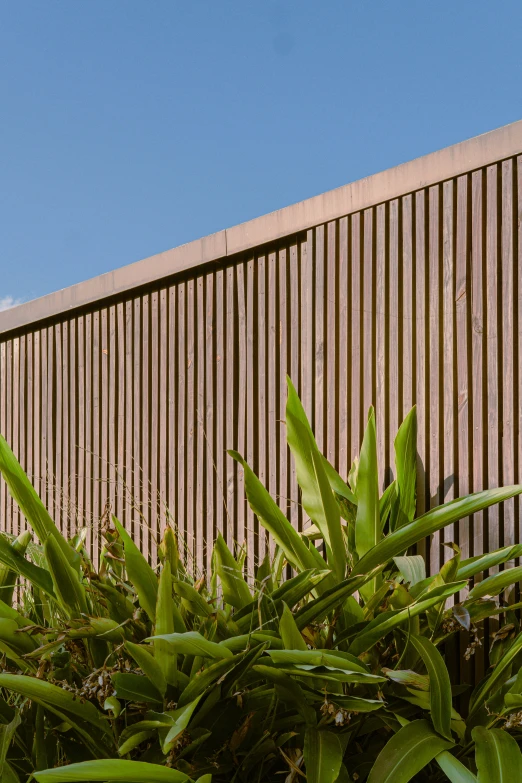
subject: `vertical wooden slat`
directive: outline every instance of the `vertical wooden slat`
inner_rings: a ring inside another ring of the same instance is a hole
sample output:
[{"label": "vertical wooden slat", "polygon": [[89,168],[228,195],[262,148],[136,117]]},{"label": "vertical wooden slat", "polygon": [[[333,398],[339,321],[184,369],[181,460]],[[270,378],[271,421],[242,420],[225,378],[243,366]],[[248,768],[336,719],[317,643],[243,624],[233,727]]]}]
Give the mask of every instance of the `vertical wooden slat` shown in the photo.
[{"label": "vertical wooden slat", "polygon": [[[494,165],[487,168],[486,214],[487,218],[486,253],[486,306],[487,328],[487,443],[488,487],[498,487],[500,478],[498,429],[500,416],[499,379],[498,300],[498,247],[499,243],[498,210],[498,167]],[[498,505],[487,510],[488,532],[488,550],[499,548],[502,539],[499,528],[500,516]]]},{"label": "vertical wooden slat", "polygon": [[101,437],[100,424],[101,402],[100,376],[101,364],[100,324],[101,316],[100,311],[94,311],[92,318],[92,443],[91,447],[92,453],[91,509],[92,515],[93,545],[93,561],[95,565],[98,563],[99,531],[101,511],[100,496],[100,447]]},{"label": "vertical wooden slat", "polygon": [[[267,346],[266,331],[267,327],[266,300],[267,261],[265,256],[261,255],[257,260],[257,318],[254,332],[257,343],[257,358],[256,362],[257,382],[254,387],[254,395],[257,391],[256,407],[257,411],[257,474],[265,487],[267,486],[268,478],[268,472],[267,455],[268,451],[267,436],[267,413],[266,409],[267,403]],[[263,559],[265,552],[265,536],[262,528],[258,527],[256,531],[256,541],[258,548],[257,555],[259,562]]]},{"label": "vertical wooden slat", "polygon": [[387,438],[387,402],[388,384],[386,356],[387,348],[388,322],[386,279],[387,275],[387,209],[385,203],[377,206],[375,220],[376,242],[376,327],[376,355],[375,359],[376,373],[376,397],[375,401],[377,448],[377,455],[381,488],[384,489],[383,480],[387,459],[386,448]]},{"label": "vertical wooden slat", "polygon": [[[273,498],[277,498],[278,484],[278,473],[279,457],[278,450],[279,410],[278,406],[279,382],[278,350],[280,334],[277,321],[277,258],[276,253],[268,254],[267,266],[267,372],[267,412],[268,416],[267,437],[268,480],[267,489]],[[274,547],[274,540],[269,539],[268,543],[273,553]]]},{"label": "vertical wooden slat", "polygon": [[[287,298],[287,259],[286,252],[283,248],[278,254],[279,291],[278,304],[279,378],[279,386],[278,390],[279,404],[278,426],[279,436],[278,442],[279,460],[279,473],[278,502],[283,513],[288,514],[289,509],[288,492],[288,450],[286,446],[286,432],[284,424],[285,416],[285,397],[284,390],[286,385],[285,380],[288,369],[287,354],[287,333],[288,329]],[[314,381],[315,387],[314,392],[315,400],[317,396],[317,367]]]},{"label": "vertical wooden slat", "polygon": [[169,497],[168,476],[169,418],[168,414],[169,406],[169,385],[167,372],[170,343],[171,338],[169,329],[168,312],[168,300],[169,292],[168,288],[162,288],[159,294],[158,336],[159,346],[159,354],[158,369],[159,373],[158,386],[159,399],[157,403],[158,409],[158,468],[159,500],[158,504],[160,517],[157,533],[159,541],[163,536],[166,523],[166,509]]},{"label": "vertical wooden slat", "polygon": [[116,506],[116,515],[125,525],[124,508],[125,493],[124,486],[126,479],[125,473],[126,455],[126,423],[127,419],[126,396],[131,386],[127,384],[126,345],[127,330],[126,325],[126,309],[124,303],[118,303],[116,308],[117,350],[116,378],[117,386],[117,428],[116,432],[117,442],[117,457],[116,461],[117,469],[115,473],[116,488],[114,493]]},{"label": "vertical wooden slat", "polygon": [[315,320],[314,327],[315,331],[314,360],[314,408],[313,427],[318,447],[321,451],[325,450],[324,432],[325,428],[324,412],[325,404],[325,375],[326,371],[325,362],[325,330],[326,326],[325,313],[325,298],[326,294],[325,283],[325,239],[324,226],[317,226],[315,233],[315,284],[314,288],[315,308]]},{"label": "vertical wooden slat", "polygon": [[186,310],[186,284],[183,282],[178,285],[177,291],[178,325],[177,341],[178,355],[177,409],[177,448],[178,460],[176,504],[176,525],[179,532],[180,542],[180,547],[187,546],[186,533],[187,518],[186,513],[186,472],[187,468],[186,451],[186,396],[187,392],[186,385],[187,364],[186,347],[186,333],[187,329]]},{"label": "vertical wooden slat", "polygon": [[86,416],[85,412],[86,400],[85,344],[85,315],[79,315],[77,319],[77,377],[78,381],[77,402],[77,420],[78,418],[76,455],[77,463],[77,522],[80,527],[87,527],[86,549],[90,552],[90,533],[85,516],[85,468],[86,464],[85,441]]},{"label": "vertical wooden slat", "polygon": [[186,459],[187,463],[186,478],[186,528],[187,544],[196,564],[199,562],[199,549],[204,542],[196,542],[195,507],[196,475],[196,420],[197,390],[195,374],[195,341],[196,337],[195,318],[195,281],[190,279],[187,283],[187,289],[186,371]]},{"label": "vertical wooden slat", "polygon": [[349,418],[350,401],[349,378],[349,310],[348,306],[349,298],[349,268],[348,249],[349,245],[348,224],[348,218],[342,218],[339,222],[339,355],[339,365],[338,369],[339,377],[339,406],[337,427],[339,434],[338,457],[338,467],[340,475],[346,480],[350,466],[350,441]]},{"label": "vertical wooden slat", "polygon": [[141,525],[140,514],[142,502],[142,491],[141,436],[142,403],[141,394],[141,366],[142,362],[141,345],[141,330],[142,314],[141,299],[138,295],[134,300],[132,329],[133,333],[132,345],[133,355],[132,377],[133,419],[133,435],[131,441],[132,486],[130,490],[130,495],[132,507],[132,524],[131,531],[134,539],[141,547]]},{"label": "vertical wooden slat", "polygon": [[[469,317],[471,300],[469,286],[469,276],[470,266],[468,261],[470,253],[469,240],[470,235],[469,192],[469,177],[459,177],[457,184],[456,235],[456,271],[455,286],[456,326],[455,341],[457,362],[456,363],[456,393],[457,411],[455,423],[457,438],[457,450],[456,471],[458,482],[458,496],[471,493],[470,458],[470,415],[472,408],[470,397],[472,392],[470,385],[470,352]],[[462,557],[466,558],[472,555],[470,545],[472,538],[472,531],[469,518],[459,521],[459,540],[461,547]]]},{"label": "vertical wooden slat", "polygon": [[[455,485],[457,480],[455,458],[455,431],[456,389],[454,373],[455,337],[454,331],[455,309],[454,279],[455,273],[454,244],[454,185],[453,180],[443,183],[442,194],[443,201],[442,232],[442,333],[442,372],[443,384],[441,449],[443,453],[443,502],[450,501],[455,497]],[[458,536],[458,525],[449,525],[444,530],[442,540],[449,542],[456,541]],[[446,560],[446,553],[441,552],[441,561]]]},{"label": "vertical wooden slat", "polygon": [[[257,339],[257,333],[254,340],[256,282],[255,277],[255,259],[251,257],[246,263],[246,278],[245,283],[246,299],[245,303],[246,309],[246,444],[246,460],[249,465],[257,474],[259,467],[257,461],[257,443],[258,413],[255,387],[256,389]],[[257,552],[257,527],[254,515],[249,505],[247,504],[245,528],[246,542],[248,555],[247,566],[249,573],[253,573],[253,559]]]},{"label": "vertical wooden slat", "polygon": [[414,247],[413,195],[408,195],[402,199],[402,272],[400,280],[400,288],[402,292],[402,317],[400,323],[402,331],[402,410],[398,413],[401,422],[409,412],[413,404],[415,366],[414,361],[415,317],[415,297],[414,288],[416,280],[415,273],[416,272],[413,253]]},{"label": "vertical wooden slat", "polygon": [[[440,276],[441,267],[440,250],[440,186],[434,186],[429,189],[429,267],[428,286],[429,328],[429,474],[429,491],[432,507],[439,505],[442,500],[443,483],[444,477],[441,473],[441,382],[441,321]],[[430,549],[431,573],[437,573],[441,565],[441,546],[442,535],[439,530],[432,538]]]},{"label": "vertical wooden slat", "polygon": [[[240,350],[239,345],[239,315],[241,301],[239,271],[232,266],[226,268],[226,304],[225,367],[224,398],[230,402],[225,408],[225,450],[236,448],[242,454],[243,443],[239,436],[243,431],[244,419],[241,415],[243,410],[242,401],[243,397],[239,380],[239,365],[236,360],[236,347]],[[226,470],[226,485],[224,489],[226,504],[226,514],[225,539],[231,548],[234,541],[239,541],[237,526],[239,526],[239,506],[244,507],[244,495],[240,494],[243,487],[242,471],[238,470],[237,463],[227,454],[225,458]]]},{"label": "vertical wooden slat", "polygon": [[170,286],[167,292],[168,324],[168,338],[163,349],[167,348],[167,363],[166,378],[168,386],[168,420],[166,424],[167,428],[167,449],[168,492],[166,498],[169,524],[177,526],[176,511],[177,483],[177,433],[178,429],[177,408],[178,382],[179,382],[178,365],[177,336],[179,326],[177,315],[177,290],[175,286]]},{"label": "vertical wooden slat", "polygon": [[92,314],[87,312],[84,322],[84,348],[85,352],[84,367],[84,383],[85,393],[84,398],[85,402],[84,409],[84,436],[83,440],[84,450],[84,502],[83,506],[84,522],[87,527],[86,544],[87,550],[92,560],[94,548],[94,538],[92,508],[92,430],[93,413],[92,394],[93,390],[92,379]]},{"label": "vertical wooden slat", "polygon": [[205,281],[202,276],[197,278],[196,297],[196,339],[195,343],[196,353],[196,407],[195,424],[196,430],[195,437],[196,459],[195,535],[198,555],[197,564],[202,573],[205,569],[207,548],[211,551],[213,542],[212,519],[205,519],[204,513],[205,493],[205,436],[206,428],[205,405],[205,355],[206,329],[207,325],[205,315]]},{"label": "vertical wooden slat", "polygon": [[71,480],[69,459],[70,451],[69,441],[71,421],[69,395],[69,334],[70,324],[66,320],[62,327],[62,362],[61,366],[62,386],[62,455],[59,486],[62,499],[62,525],[64,532],[67,537],[74,535],[76,531],[71,512]]},{"label": "vertical wooden slat", "polygon": [[363,216],[363,258],[361,282],[363,292],[361,306],[363,310],[362,321],[362,402],[363,418],[365,422],[370,406],[375,406],[375,376],[376,372],[375,351],[376,340],[375,335],[374,288],[377,283],[374,272],[375,265],[374,216],[374,209],[366,209]]},{"label": "vertical wooden slat", "polygon": [[339,294],[337,276],[337,222],[333,221],[326,226],[327,236],[326,241],[327,245],[325,301],[326,337],[323,350],[326,360],[326,384],[323,390],[325,398],[325,414],[326,436],[324,447],[325,454],[330,462],[334,464],[337,462],[338,440],[338,398],[337,373],[338,333],[337,329],[338,315],[338,298]]},{"label": "vertical wooden slat", "polygon": [[[514,233],[513,216],[514,212],[513,193],[513,160],[502,162],[501,177],[501,298],[503,305],[501,311],[501,327],[502,331],[501,346],[502,365],[500,369],[502,396],[502,418],[499,423],[502,460],[501,465],[501,483],[506,486],[515,483],[515,440],[514,339]],[[515,501],[512,499],[505,502],[502,507],[503,521],[503,545],[511,545],[517,542],[515,526]]]},{"label": "vertical wooden slat", "polygon": [[78,396],[77,373],[78,364],[77,345],[77,319],[73,318],[69,323],[69,366],[68,389],[69,399],[68,416],[69,442],[68,471],[70,507],[72,517],[71,523],[75,531],[80,530],[81,524],[78,519]]},{"label": "vertical wooden slat", "polygon": [[[203,277],[198,277],[196,281],[195,301],[196,319],[195,332],[196,364],[195,368],[196,378],[195,392],[196,396],[195,424],[196,472],[196,495],[194,503],[195,517],[195,533],[198,568],[203,572],[205,568],[205,563],[207,547],[212,551],[212,533],[208,534],[207,522],[204,518],[203,504],[205,497],[205,359],[205,332],[206,328],[205,313],[205,281]],[[212,519],[208,521],[212,531]]]},{"label": "vertical wooden slat", "polygon": [[213,332],[215,349],[215,366],[213,370],[213,388],[207,387],[207,406],[211,407],[214,420],[215,443],[213,460],[215,467],[212,474],[213,478],[208,483],[214,494],[213,501],[215,509],[215,523],[216,533],[224,534],[226,522],[226,469],[225,416],[226,406],[217,404],[217,400],[225,400],[225,316],[225,273],[224,269],[217,269],[215,276],[215,293],[214,298],[215,316],[212,328]]},{"label": "vertical wooden slat", "polygon": [[[417,514],[423,514],[430,506],[427,478],[429,471],[428,435],[429,409],[428,373],[429,361],[427,354],[429,343],[429,310],[427,306],[428,275],[427,270],[428,255],[426,251],[427,237],[427,195],[425,189],[415,193],[415,327],[415,394],[414,398],[417,408]],[[419,554],[426,556],[426,542],[421,542],[417,548]]]},{"label": "vertical wooden slat", "polygon": [[400,363],[402,359],[399,343],[401,336],[399,321],[400,317],[399,304],[399,282],[401,275],[401,256],[400,252],[401,240],[401,219],[400,204],[399,200],[393,200],[389,206],[389,265],[388,269],[389,291],[389,336],[387,374],[389,387],[387,404],[389,409],[388,428],[388,440],[386,452],[387,462],[384,467],[395,473],[394,454],[394,439],[399,427],[402,408],[402,390],[400,380]]},{"label": "vertical wooden slat", "polygon": [[111,436],[114,437],[114,419],[109,425],[109,397],[114,398],[113,389],[109,390],[109,374],[110,352],[115,349],[111,345],[109,331],[109,315],[108,310],[105,306],[101,311],[100,324],[100,391],[99,396],[100,418],[100,437],[98,457],[100,485],[99,500],[100,504],[99,509],[100,546],[102,542],[101,528],[107,524],[107,511],[109,514],[109,503],[113,509],[111,501],[111,489],[108,482],[109,478],[109,466],[112,450],[110,443]]},{"label": "vertical wooden slat", "polygon": [[351,413],[350,420],[351,450],[350,463],[359,452],[362,439],[361,422],[363,418],[361,392],[362,387],[361,374],[361,314],[362,303],[361,290],[361,215],[357,213],[351,217],[350,233],[351,237],[350,272],[351,270],[350,285],[352,318],[351,319],[351,360],[350,364],[351,374],[350,382],[351,392]]},{"label": "vertical wooden slat", "polygon": [[219,477],[216,449],[215,426],[215,414],[213,404],[215,396],[215,381],[217,365],[215,323],[215,294],[216,278],[214,273],[209,273],[205,278],[205,321],[204,342],[205,375],[204,384],[203,419],[206,433],[204,440],[205,472],[205,500],[202,506],[202,515],[206,525],[207,555],[205,566],[207,573],[210,573],[213,545],[216,535],[216,494],[215,490]]},{"label": "vertical wooden slat", "polygon": [[[246,282],[246,265],[244,262],[237,264],[235,277],[237,317],[236,343],[237,347],[237,391],[235,397],[237,414],[231,413],[232,417],[237,416],[237,429],[234,433],[238,451],[243,457],[247,452],[247,443],[246,439],[247,427],[247,380],[248,376],[247,355],[247,327]],[[247,514],[243,470],[237,470],[237,493],[235,523],[233,532],[234,538],[241,547],[246,541]],[[231,490],[232,497],[235,491],[232,485]],[[231,422],[229,428],[233,431],[233,426]],[[227,431],[229,426],[227,422]]]},{"label": "vertical wooden slat", "polygon": [[[484,175],[482,171],[472,173],[471,234],[471,350],[473,385],[472,410],[473,446],[473,464],[472,469],[473,491],[478,491],[485,487],[486,471],[485,453],[487,438],[487,430],[485,426],[485,413],[486,397],[485,388],[487,368],[485,363],[486,331],[485,293],[486,281],[484,277],[485,257],[485,247],[484,243],[485,229],[484,218],[485,214]],[[472,545],[473,555],[484,551],[484,537],[485,515],[483,511],[473,516],[473,541]]]},{"label": "vertical wooden slat", "polygon": [[[302,245],[300,264],[301,288],[300,324],[301,336],[300,384],[299,389],[302,403],[310,421],[312,421],[313,409],[312,405],[313,393],[313,360],[314,354],[313,331],[314,299],[314,230],[308,230],[306,240]],[[276,286],[273,290],[274,298],[278,296]],[[275,259],[275,253],[271,256]],[[275,298],[273,305],[275,309]]]},{"label": "vertical wooden slat", "polygon": [[159,293],[155,291],[150,294],[150,332],[149,336],[150,398],[149,446],[150,462],[149,472],[150,480],[150,511],[148,515],[150,534],[150,557],[153,564],[157,563],[157,544],[159,533],[160,499],[159,454],[159,419],[162,402],[160,398],[160,386],[161,382],[160,365],[160,352]]},{"label": "vertical wooden slat", "polygon": [[[116,306],[112,305],[108,309],[108,335],[106,347],[108,354],[103,354],[103,360],[107,367],[107,394],[103,395],[108,417],[107,430],[108,437],[106,482],[105,496],[110,506],[110,513],[118,514],[117,494],[118,490],[116,476],[116,471],[119,457],[117,440],[119,419],[118,402],[119,404],[117,371],[118,363],[118,330]],[[109,515],[105,523],[112,523]]]},{"label": "vertical wooden slat", "polygon": [[155,534],[151,526],[151,511],[153,507],[154,500],[151,496],[150,464],[151,428],[151,408],[150,404],[151,374],[151,332],[150,328],[151,312],[151,294],[144,294],[141,303],[142,310],[141,333],[141,359],[140,363],[141,379],[141,408],[140,412],[141,450],[139,457],[139,463],[141,483],[141,501],[140,510],[141,544],[142,552],[147,558],[151,557],[151,546],[152,538]]},{"label": "vertical wooden slat", "polygon": [[132,300],[125,303],[125,387],[126,391],[125,398],[125,455],[124,478],[125,482],[124,497],[124,525],[128,531],[133,531],[133,487],[134,465],[133,461],[134,449],[134,404],[135,406],[133,379],[134,363],[134,326],[135,304]]},{"label": "vertical wooden slat", "polygon": [[[298,387],[299,381],[300,338],[299,331],[299,292],[300,288],[299,279],[298,246],[292,243],[290,250],[288,261],[289,303],[289,330],[288,337],[289,359],[287,372]],[[289,459],[289,496],[290,504],[289,508],[290,520],[294,528],[299,529],[301,522],[299,499],[299,493],[294,458]],[[286,382],[282,391],[283,399],[286,400],[287,395]]]}]

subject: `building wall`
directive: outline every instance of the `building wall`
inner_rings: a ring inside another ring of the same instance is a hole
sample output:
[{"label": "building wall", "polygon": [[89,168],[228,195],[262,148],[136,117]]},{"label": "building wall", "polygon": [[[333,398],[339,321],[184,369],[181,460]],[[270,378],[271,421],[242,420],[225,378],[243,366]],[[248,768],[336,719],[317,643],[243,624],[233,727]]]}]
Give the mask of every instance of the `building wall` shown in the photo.
[{"label": "building wall", "polygon": [[[393,437],[406,412],[416,403],[419,423],[419,511],[469,491],[522,481],[521,375],[522,271],[522,122],[502,129],[181,248],[0,314],[0,427],[59,525],[69,533],[86,524],[94,557],[108,509],[117,514],[154,561],[161,527],[172,517],[200,569],[208,564],[210,547],[218,529],[229,540],[245,541],[252,557],[262,557],[268,544],[245,501],[241,471],[225,452],[229,448],[240,450],[298,529],[303,525],[294,472],[285,443],[284,417],[286,374],[291,375],[310,415],[319,445],[344,476],[359,448],[369,405],[375,404],[381,480],[393,470]],[[515,499],[446,530],[426,545],[432,570],[445,559],[441,541],[459,541],[464,557],[519,540],[520,501]],[[16,533],[24,524],[0,481],[0,527]]]}]

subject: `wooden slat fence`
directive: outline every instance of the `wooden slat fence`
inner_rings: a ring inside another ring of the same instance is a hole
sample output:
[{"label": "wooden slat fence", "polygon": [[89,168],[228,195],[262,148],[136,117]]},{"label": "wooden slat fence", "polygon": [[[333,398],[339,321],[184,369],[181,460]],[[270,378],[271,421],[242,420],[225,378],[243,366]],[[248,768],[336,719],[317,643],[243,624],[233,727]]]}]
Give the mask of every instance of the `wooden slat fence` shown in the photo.
[{"label": "wooden slat fence", "polygon": [[[154,562],[158,535],[169,518],[175,522],[199,569],[206,569],[215,534],[247,543],[251,563],[266,552],[267,542],[245,501],[242,474],[225,450],[234,447],[243,454],[298,529],[304,524],[294,471],[286,446],[284,420],[286,374],[291,375],[310,415],[319,445],[344,476],[359,448],[369,405],[376,405],[381,480],[393,473],[393,437],[406,412],[416,403],[419,423],[419,510],[480,488],[522,481],[522,361],[522,123],[488,135],[382,175],[313,201],[267,217],[268,235],[259,243],[259,221],[229,232],[226,251],[216,235],[214,256],[169,267],[168,253],[155,276],[119,287],[115,284],[102,296],[75,297],[55,313],[44,301],[0,315],[0,427],[59,525],[69,534],[86,524],[89,548],[96,558],[100,527],[110,507]],[[520,503],[516,499],[434,536],[428,554],[432,570],[438,570],[444,556],[442,541],[459,541],[464,557],[519,540]],[[15,534],[25,525],[0,481],[0,527]]]}]

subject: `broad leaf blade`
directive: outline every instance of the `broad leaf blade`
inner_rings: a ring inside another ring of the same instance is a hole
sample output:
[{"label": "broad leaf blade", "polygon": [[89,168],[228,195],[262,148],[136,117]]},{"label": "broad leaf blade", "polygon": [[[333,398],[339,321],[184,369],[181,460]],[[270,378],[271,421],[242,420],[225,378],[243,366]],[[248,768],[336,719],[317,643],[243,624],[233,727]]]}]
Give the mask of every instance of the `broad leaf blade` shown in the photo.
[{"label": "broad leaf blade", "polygon": [[419,541],[446,526],[495,504],[504,501],[522,493],[522,484],[482,491],[448,502],[429,511],[417,519],[392,533],[382,540],[364,555],[355,566],[353,573],[364,573],[378,565],[387,562],[395,556],[399,555]]},{"label": "broad leaf blade", "polygon": [[190,780],[186,774],[155,764],[143,762],[111,759],[100,761],[88,761],[54,769],[34,773],[34,777],[37,783],[186,783]]},{"label": "broad leaf blade", "polygon": [[395,524],[396,529],[411,522],[414,518],[416,509],[416,484],[417,450],[417,426],[416,407],[414,406],[408,414],[401,425],[394,442],[398,493],[398,512]]},{"label": "broad leaf blade", "polygon": [[467,582],[458,582],[433,589],[429,597],[412,604],[405,609],[392,612],[386,612],[379,615],[355,637],[349,648],[350,653],[357,656],[369,649],[392,630],[397,627],[445,600],[450,596],[461,590]]},{"label": "broad leaf blade", "polygon": [[55,538],[67,561],[78,570],[80,561],[80,556],[67,542],[56,526],[5,439],[0,434],[0,470],[11,495],[20,508],[23,514],[35,532],[42,544],[51,536]]},{"label": "broad leaf blade", "polygon": [[[313,547],[309,549],[287,519],[259,480],[241,456],[236,451],[229,451],[230,456],[243,466],[244,472],[245,490],[249,504],[261,523],[269,532],[284,552],[289,563],[299,570],[318,568],[327,569],[327,564],[318,552]],[[321,591],[325,582],[331,582],[328,577],[317,589]]]},{"label": "broad leaf blade", "polygon": [[[288,394],[286,412],[290,411],[296,419],[298,419],[306,429],[311,440],[316,449],[318,449],[312,430],[302,404],[290,378],[287,375]],[[356,503],[355,496],[346,483],[323,455],[321,455],[323,466],[332,490],[352,504]],[[291,449],[290,439],[287,440]]]},{"label": "broad leaf blade", "polygon": [[330,731],[309,727],[305,733],[304,756],[308,783],[335,783],[340,771],[343,755],[342,747],[337,735]]},{"label": "broad leaf blade", "polygon": [[507,732],[499,729],[486,729],[482,727],[476,727],[472,732],[472,737],[475,743],[475,750],[478,775],[478,783],[513,783],[518,780],[522,780],[522,755],[517,743]]},{"label": "broad leaf blade", "polygon": [[451,783],[477,783],[477,777],[455,757],[448,751],[444,751],[436,756],[436,761]]},{"label": "broad leaf blade", "polygon": [[371,407],[360,453],[356,488],[357,512],[355,527],[356,547],[359,558],[361,558],[378,543],[381,537],[379,502],[377,454],[375,420],[375,413]]},{"label": "broad leaf blade", "polygon": [[402,727],[388,742],[379,754],[373,766],[368,779],[368,783],[408,783],[436,756],[440,753],[451,748],[454,744],[437,735],[426,720],[417,720]]},{"label": "broad leaf blade", "polygon": [[241,609],[248,605],[252,600],[251,594],[243,575],[242,570],[234,558],[221,534],[222,533],[218,533],[214,548],[216,568],[222,587],[224,601],[237,609]]},{"label": "broad leaf blade", "polygon": [[433,643],[426,638],[412,634],[409,638],[410,642],[421,657],[427,669],[430,683],[430,708],[433,724],[437,732],[451,741],[452,694],[449,674],[444,661],[440,653]]},{"label": "broad leaf blade", "polygon": [[113,522],[123,543],[125,556],[125,565],[129,581],[136,589],[142,607],[146,612],[152,622],[155,623],[155,618],[158,588],[158,580],[153,570],[132,539],[118,520],[113,515]]}]

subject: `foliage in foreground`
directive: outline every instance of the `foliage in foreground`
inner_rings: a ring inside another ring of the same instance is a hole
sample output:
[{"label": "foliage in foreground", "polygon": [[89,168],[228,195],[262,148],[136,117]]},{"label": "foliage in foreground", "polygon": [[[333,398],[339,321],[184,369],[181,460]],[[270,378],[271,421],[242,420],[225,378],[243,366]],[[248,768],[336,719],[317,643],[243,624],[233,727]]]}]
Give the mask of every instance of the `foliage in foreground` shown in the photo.
[{"label": "foliage in foreground", "polygon": [[[272,539],[274,552],[259,565],[253,580],[244,579],[244,553],[234,555],[220,536],[215,543],[212,573],[196,581],[181,561],[173,529],[166,528],[157,567],[150,566],[117,519],[105,531],[99,570],[95,570],[80,535],[69,543],[62,537],[4,440],[0,439],[0,471],[40,544],[30,544],[30,532],[12,542],[0,536],[0,650],[4,664],[0,677],[0,779],[3,783],[81,781],[259,783],[270,781],[405,783],[410,780],[464,783],[522,779],[522,756],[518,744],[522,719],[522,635],[512,593],[522,574],[522,568],[507,568],[484,579],[484,574],[522,555],[521,544],[464,561],[455,545],[440,572],[427,578],[424,558],[406,553],[419,541],[447,525],[522,492],[522,485],[485,491],[447,503],[415,519],[416,421],[413,409],[396,437],[396,479],[379,495],[374,414],[370,413],[360,455],[346,483],[319,452],[296,392],[290,383],[285,424],[310,527],[300,536],[238,453],[232,455],[243,465],[248,501]],[[456,712],[456,696],[466,689],[451,681],[445,660],[457,635],[466,634],[472,652],[485,618],[506,617],[505,632],[497,634],[487,675],[473,690],[464,714]],[[23,579],[23,601],[13,606],[15,583]]]}]

